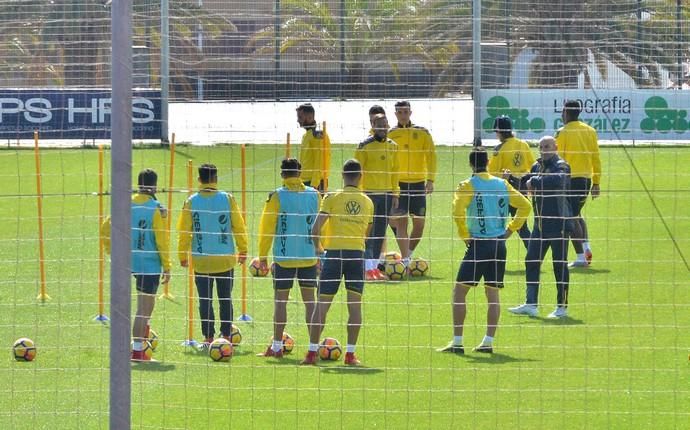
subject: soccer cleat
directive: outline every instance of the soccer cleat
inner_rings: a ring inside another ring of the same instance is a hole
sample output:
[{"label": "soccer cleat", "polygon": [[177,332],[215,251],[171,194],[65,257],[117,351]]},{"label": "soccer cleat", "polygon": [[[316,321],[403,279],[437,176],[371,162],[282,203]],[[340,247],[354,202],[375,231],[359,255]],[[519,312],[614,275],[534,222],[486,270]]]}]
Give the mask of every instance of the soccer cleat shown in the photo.
[{"label": "soccer cleat", "polygon": [[443,352],[459,354],[461,355],[464,354],[464,347],[461,345],[456,345],[451,342],[445,347],[437,349],[437,352]]},{"label": "soccer cleat", "polygon": [[387,275],[382,271],[377,268],[378,269],[374,269],[375,272],[375,276],[381,281],[387,281],[388,279]]},{"label": "soccer cleat", "polygon": [[317,351],[308,351],[305,357],[301,363],[301,365],[316,365],[316,363],[318,355],[317,356]]},{"label": "soccer cleat", "polygon": [[344,360],[344,364],[350,366],[359,366],[361,365],[361,361],[356,357],[354,352],[346,352]]},{"label": "soccer cleat", "polygon": [[546,317],[550,319],[555,319],[564,318],[568,316],[567,308],[560,306],[559,306],[552,312]]},{"label": "soccer cleat", "polygon": [[473,352],[483,353],[492,354],[493,350],[492,345],[481,344],[474,348],[473,347]]},{"label": "soccer cleat", "polygon": [[535,317],[538,316],[538,310],[536,305],[527,304],[523,304],[518,306],[507,309],[510,312],[517,315],[527,315],[531,317]]},{"label": "soccer cleat", "polygon": [[586,260],[576,260],[568,264],[568,267],[571,268],[585,268],[589,266],[589,262]]},{"label": "soccer cleat", "polygon": [[214,340],[214,338],[212,337],[207,337],[209,338],[205,338],[205,339],[203,342],[199,343],[198,348],[201,350],[208,350],[211,344]]},{"label": "soccer cleat", "polygon": [[372,269],[373,270],[367,270],[365,273],[365,280],[370,282],[373,281],[377,281],[378,279],[376,272]]},{"label": "soccer cleat", "polygon": [[593,255],[590,249],[585,249],[584,253],[585,255],[585,259],[588,265],[591,265]]},{"label": "soccer cleat", "polygon": [[264,353],[260,354],[258,354],[258,356],[269,357],[273,357],[278,359],[283,357],[283,351],[281,350],[277,352],[273,351],[272,347],[270,344],[267,349]]}]

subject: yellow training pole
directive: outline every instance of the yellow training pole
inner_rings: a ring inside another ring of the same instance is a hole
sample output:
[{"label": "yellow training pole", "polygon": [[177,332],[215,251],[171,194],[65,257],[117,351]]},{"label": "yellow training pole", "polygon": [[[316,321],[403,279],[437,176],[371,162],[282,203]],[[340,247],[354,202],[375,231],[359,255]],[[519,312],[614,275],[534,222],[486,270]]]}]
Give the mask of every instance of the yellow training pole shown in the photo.
[{"label": "yellow training pole", "polygon": [[43,219],[42,208],[42,197],[41,174],[40,156],[38,140],[39,136],[37,130],[34,133],[34,149],[36,172],[37,201],[38,215],[39,254],[40,287],[40,292],[36,299],[43,301],[51,300],[46,291],[45,261],[44,252]]},{"label": "yellow training pole", "polygon": [[323,192],[325,193],[328,189],[327,171],[327,167],[326,163],[327,157],[326,151],[330,150],[326,146],[326,123],[327,122],[323,121],[322,126],[323,137],[321,143],[321,175],[323,182]]},{"label": "yellow training pole", "polygon": [[105,315],[104,308],[104,245],[102,237],[100,233],[100,228],[104,221],[104,204],[103,200],[104,194],[104,150],[102,145],[99,145],[98,156],[98,219],[99,235],[98,280],[98,313],[94,320],[104,323],[110,319]]},{"label": "yellow training pole", "polygon": [[290,158],[290,151],[291,153],[290,146],[290,134],[288,131],[286,138],[286,154],[285,156],[286,158]]},{"label": "yellow training pole", "polygon": [[[173,193],[174,179],[175,153],[175,133],[172,133],[170,147],[170,165],[168,189],[167,194],[168,194],[167,217],[167,231],[169,240],[171,236],[172,208]],[[164,283],[164,292],[158,297],[172,300],[175,298],[169,291],[170,286],[170,282]]]},{"label": "yellow training pole", "polygon": [[[241,208],[243,219],[246,219],[246,148],[245,144],[241,144]],[[247,266],[246,263],[242,265],[242,281],[241,304],[242,313],[238,319],[241,321],[251,321],[252,319],[247,313]],[[288,152],[289,150],[289,132],[288,134]]]},{"label": "yellow training pole", "polygon": [[[194,274],[192,257],[190,251],[187,256],[188,266],[188,323],[188,329],[187,340],[182,344],[186,346],[196,346],[197,342],[193,340],[194,307]],[[187,182],[188,194],[190,197],[193,193],[193,161],[188,159],[187,166]]]}]

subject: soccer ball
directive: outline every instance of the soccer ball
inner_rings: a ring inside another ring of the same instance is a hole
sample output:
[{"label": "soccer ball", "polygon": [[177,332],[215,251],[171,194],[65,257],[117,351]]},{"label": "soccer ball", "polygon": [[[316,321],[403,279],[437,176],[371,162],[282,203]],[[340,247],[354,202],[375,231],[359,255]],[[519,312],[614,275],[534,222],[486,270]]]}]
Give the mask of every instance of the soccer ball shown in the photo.
[{"label": "soccer ball", "polygon": [[384,256],[384,260],[386,263],[391,262],[401,261],[402,257],[400,253],[396,251],[389,251],[391,252],[387,252]]},{"label": "soccer ball", "polygon": [[229,361],[233,354],[233,347],[231,342],[223,338],[218,338],[211,343],[209,347],[209,355],[212,360],[218,362],[224,362]]},{"label": "soccer ball", "polygon": [[[146,358],[150,360],[153,356],[153,353],[154,349],[151,344],[148,340],[144,340],[143,342],[142,340],[142,351],[146,357]],[[133,350],[133,343],[132,341],[131,349]]]},{"label": "soccer ball", "polygon": [[335,361],[339,360],[342,354],[342,348],[338,341],[334,338],[324,338],[319,346],[318,352],[319,356],[322,360],[326,360]]},{"label": "soccer ball", "polygon": [[417,258],[412,261],[409,266],[409,271],[411,276],[415,277],[419,277],[427,275],[429,270],[429,265],[427,261],[421,258]]},{"label": "soccer ball", "polygon": [[404,264],[400,261],[394,261],[392,262],[386,262],[385,267],[385,272],[389,279],[394,281],[401,280],[405,275],[406,269]]},{"label": "soccer ball", "polygon": [[[283,332],[282,340],[283,346],[283,353],[287,355],[291,353],[294,349],[295,343],[294,339],[287,333]],[[271,337],[271,342],[273,342],[274,338],[275,337]]]},{"label": "soccer ball", "polygon": [[155,351],[157,348],[159,344],[159,339],[157,334],[154,330],[150,329],[149,332],[149,336],[148,341],[150,345],[152,350]]},{"label": "soccer ball", "polygon": [[231,326],[230,339],[231,342],[233,347],[237,346],[241,343],[242,339],[242,334],[240,330],[236,325],[232,324]]},{"label": "soccer ball", "polygon": [[249,265],[249,271],[252,276],[257,277],[263,277],[267,276],[269,270],[263,269],[260,266],[260,262],[259,258],[253,258]]},{"label": "soccer ball", "polygon": [[20,338],[14,342],[13,347],[13,352],[15,360],[20,361],[32,361],[36,357],[37,351],[34,343],[31,339],[27,338]]}]

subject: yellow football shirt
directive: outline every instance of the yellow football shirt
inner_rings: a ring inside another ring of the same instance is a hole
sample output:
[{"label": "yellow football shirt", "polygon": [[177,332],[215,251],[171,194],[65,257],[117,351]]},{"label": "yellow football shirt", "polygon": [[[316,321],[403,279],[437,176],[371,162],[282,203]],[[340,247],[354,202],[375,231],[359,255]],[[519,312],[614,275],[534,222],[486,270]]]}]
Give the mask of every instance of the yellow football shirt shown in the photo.
[{"label": "yellow football shirt", "polygon": [[355,158],[361,163],[363,175],[361,186],[364,191],[369,192],[391,192],[398,196],[400,189],[398,179],[399,172],[398,153],[398,146],[390,138],[383,141],[377,141],[374,137],[370,137],[361,143],[355,152]]},{"label": "yellow football shirt", "polygon": [[558,148],[558,154],[562,158],[571,166],[571,178],[591,178],[594,185],[599,185],[601,178],[601,165],[597,134],[594,128],[581,121],[571,121],[559,129],[556,135],[556,140]]},{"label": "yellow football shirt", "polygon": [[387,137],[394,141],[398,146],[399,181],[405,183],[413,183],[422,182],[427,180],[434,181],[436,175],[437,165],[435,147],[431,134],[425,128],[411,124],[407,126],[397,126],[391,129]]},{"label": "yellow football shirt", "polygon": [[299,160],[302,166],[301,177],[303,181],[310,182],[310,185],[317,187],[322,179],[327,180],[330,167],[330,140],[328,134],[324,131],[309,128],[302,138],[300,149],[300,156]]},{"label": "yellow football shirt", "polygon": [[504,170],[510,170],[511,175],[519,178],[528,173],[535,162],[535,158],[528,144],[524,141],[514,137],[510,137],[494,148],[493,154],[488,164],[488,172],[493,176],[501,177]]},{"label": "yellow football shirt", "polygon": [[322,202],[320,212],[328,214],[328,218],[322,229],[321,236],[324,249],[341,250],[355,250],[364,251],[369,226],[373,221],[374,206],[370,198],[359,189],[351,186],[347,186],[343,189],[332,193],[327,193]]}]

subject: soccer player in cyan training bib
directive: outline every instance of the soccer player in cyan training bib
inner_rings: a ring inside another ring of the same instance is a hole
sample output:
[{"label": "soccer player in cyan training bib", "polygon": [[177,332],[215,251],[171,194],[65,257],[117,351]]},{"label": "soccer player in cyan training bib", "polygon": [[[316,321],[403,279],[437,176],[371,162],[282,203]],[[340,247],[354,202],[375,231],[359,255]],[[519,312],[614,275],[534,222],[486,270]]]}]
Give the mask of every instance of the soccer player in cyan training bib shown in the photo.
[{"label": "soccer player in cyan training bib", "polygon": [[234,266],[245,262],[248,242],[245,224],[239,208],[233,196],[226,192],[217,190],[217,167],[212,164],[203,164],[198,168],[200,190],[185,201],[178,223],[178,253],[181,266],[188,267],[189,262],[188,257],[190,250],[198,295],[202,333],[205,339],[202,346],[208,346],[215,338],[215,315],[213,305],[213,287],[215,282],[219,302],[220,320],[220,330],[223,337],[230,340],[233,311],[231,296],[233,286]]},{"label": "soccer player in cyan training bib", "polygon": [[[157,173],[150,169],[145,169],[138,174],[138,192],[132,197],[131,216],[131,269],[136,283],[137,297],[137,307],[132,330],[133,338],[131,360],[136,362],[149,361],[155,361],[143,351],[144,342],[148,341],[150,329],[149,322],[155,305],[156,295],[161,279],[164,284],[170,281],[171,261],[169,251],[169,242],[166,226],[167,211],[156,199],[155,194],[157,190]],[[101,227],[101,235],[103,239],[106,252],[110,251],[111,220],[108,216]]]},{"label": "soccer player in cyan training bib", "polygon": [[317,190],[303,184],[300,178],[301,166],[297,159],[289,158],[281,162],[281,175],[284,185],[270,193],[263,209],[259,229],[259,255],[261,270],[268,270],[268,254],[272,244],[274,265],[273,281],[274,291],[274,332],[272,345],[268,347],[263,356],[280,358],[283,354],[282,336],[287,322],[287,303],[294,279],[297,278],[305,308],[306,321],[308,326],[314,311],[318,256],[312,240],[311,230],[318,213],[321,199]]},{"label": "soccer player in cyan training bib", "polygon": [[341,279],[345,277],[345,287],[347,291],[347,302],[349,317],[347,324],[347,339],[345,365],[360,365],[359,361],[355,354],[355,348],[362,322],[361,303],[364,285],[364,260],[365,240],[373,222],[374,204],[358,187],[362,176],[361,164],[355,160],[348,160],[343,167],[343,189],[325,196],[318,216],[312,229],[314,248],[318,250],[322,237],[326,251],[325,260],[320,275],[317,305],[310,328],[310,339],[309,350],[302,364],[311,365],[316,363],[318,344],[332,301],[339,288]]},{"label": "soccer player in cyan training bib", "polygon": [[[506,180],[489,175],[487,171],[488,155],[482,148],[474,148],[470,154],[469,161],[474,173],[471,178],[461,183],[456,192],[453,204],[453,215],[460,237],[466,245],[467,249],[457,275],[452,305],[454,337],[451,343],[438,351],[464,354],[463,339],[464,322],[466,315],[466,296],[470,289],[478,284],[483,277],[488,305],[486,334],[479,346],[473,349],[477,352],[493,353],[493,343],[499,320],[500,311],[499,292],[503,287],[506,259],[506,247],[505,240],[514,232],[520,229],[526,220],[531,210],[531,205],[528,199],[512,187]],[[509,219],[509,205],[518,209],[515,215],[505,227]]]}]

